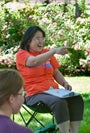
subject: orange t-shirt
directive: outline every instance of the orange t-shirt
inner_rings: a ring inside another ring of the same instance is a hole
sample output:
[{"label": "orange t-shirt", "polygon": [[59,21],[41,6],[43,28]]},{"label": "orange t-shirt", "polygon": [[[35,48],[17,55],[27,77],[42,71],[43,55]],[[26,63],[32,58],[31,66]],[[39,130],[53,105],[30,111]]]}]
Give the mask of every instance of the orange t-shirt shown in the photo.
[{"label": "orange t-shirt", "polygon": [[58,84],[54,81],[53,72],[55,68],[59,68],[60,66],[58,62],[55,57],[56,56],[53,56],[47,61],[41,65],[37,66],[28,67],[25,65],[27,58],[31,55],[36,56],[40,54],[44,53],[48,51],[47,49],[44,49],[40,52],[29,52],[25,50],[20,49],[17,53],[16,56],[16,64],[17,68],[21,74],[24,79],[25,86],[24,86],[26,93],[27,91],[27,96],[30,96],[44,91],[49,89],[51,85],[54,88],[58,88]]}]

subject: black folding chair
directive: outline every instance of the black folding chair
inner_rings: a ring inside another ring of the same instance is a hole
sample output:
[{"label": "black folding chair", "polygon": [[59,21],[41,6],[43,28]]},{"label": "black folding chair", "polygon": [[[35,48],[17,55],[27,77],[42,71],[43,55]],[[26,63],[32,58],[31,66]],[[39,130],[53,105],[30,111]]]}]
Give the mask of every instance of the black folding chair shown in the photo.
[{"label": "black folding chair", "polygon": [[[22,111],[19,112],[19,113],[22,119],[22,120],[26,127],[28,127],[33,120],[35,120],[40,126],[39,125],[40,129],[39,129],[34,133],[56,133],[58,129],[56,127],[54,119],[54,116],[50,109],[47,105],[42,102],[41,101],[31,106],[27,105],[26,102],[26,100],[22,106],[22,110],[23,108],[24,112],[28,113],[28,119],[25,118],[25,114],[24,116]],[[52,118],[51,118],[52,120],[51,125],[50,123],[47,127],[45,124],[44,125],[42,121],[37,118],[37,114],[39,113],[43,113],[42,114],[48,113],[51,114]],[[14,121],[14,116],[13,119]]]}]

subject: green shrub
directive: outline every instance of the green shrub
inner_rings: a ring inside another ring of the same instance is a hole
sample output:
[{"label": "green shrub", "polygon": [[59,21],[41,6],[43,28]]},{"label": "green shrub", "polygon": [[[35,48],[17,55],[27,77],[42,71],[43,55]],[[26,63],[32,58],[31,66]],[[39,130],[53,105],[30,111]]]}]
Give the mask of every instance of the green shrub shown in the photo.
[{"label": "green shrub", "polygon": [[25,30],[27,29],[27,27],[33,24],[36,24],[32,15],[34,14],[34,10],[29,6],[29,7],[27,6],[23,9],[18,10],[14,11],[9,10],[11,9],[2,8],[2,16],[1,14],[2,25],[0,26],[0,30],[2,34],[1,33],[0,42],[0,46],[2,46],[6,49],[9,49],[10,47],[14,47],[18,45],[19,45],[19,43]]},{"label": "green shrub", "polygon": [[[32,25],[38,25],[42,28],[43,28],[46,33],[46,43],[45,45],[51,48],[55,47],[59,47],[64,45],[68,45],[72,49],[69,53],[67,57],[60,58],[59,61],[62,65],[60,70],[65,74],[69,73],[74,74],[78,72],[78,68],[82,73],[83,69],[85,71],[89,71],[90,58],[89,60],[90,55],[86,55],[85,53],[87,44],[89,43],[90,37],[90,18],[83,12],[80,18],[75,19],[75,5],[73,4],[67,4],[65,13],[64,10],[64,6],[63,4],[51,3],[46,6],[44,5],[35,5],[32,9],[29,4],[28,6],[27,4],[25,8],[14,11],[5,8],[2,5],[0,9],[1,13],[0,20],[1,18],[0,29],[1,32],[0,37],[0,47],[1,45],[3,51],[1,51],[0,56],[2,59],[2,56],[6,56],[8,53],[8,58],[12,60],[12,58],[15,58],[15,53],[10,54],[10,52],[9,53],[4,51],[10,51],[10,48],[11,49],[19,46],[19,41],[20,43],[23,34],[28,27]],[[1,60],[0,67],[8,67],[5,62],[5,61]],[[83,64],[79,61],[83,60],[87,61],[85,65],[83,68]],[[14,67],[15,65],[15,60],[12,65],[9,67]]]}]

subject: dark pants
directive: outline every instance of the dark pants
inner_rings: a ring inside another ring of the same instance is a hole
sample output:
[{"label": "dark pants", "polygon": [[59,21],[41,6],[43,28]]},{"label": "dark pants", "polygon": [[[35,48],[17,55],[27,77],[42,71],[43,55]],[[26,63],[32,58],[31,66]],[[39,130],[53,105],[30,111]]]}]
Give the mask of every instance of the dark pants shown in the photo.
[{"label": "dark pants", "polygon": [[[30,106],[40,101],[41,101],[47,105],[53,113],[55,117],[57,124],[59,124],[68,120],[73,121],[81,121],[83,118],[84,104],[83,100],[81,96],[77,96],[73,97],[65,98],[64,99],[54,96],[44,93],[39,93],[41,94],[35,94],[37,95],[30,96],[26,98],[27,105],[31,105]],[[44,113],[44,108],[42,108],[42,109]]]}]

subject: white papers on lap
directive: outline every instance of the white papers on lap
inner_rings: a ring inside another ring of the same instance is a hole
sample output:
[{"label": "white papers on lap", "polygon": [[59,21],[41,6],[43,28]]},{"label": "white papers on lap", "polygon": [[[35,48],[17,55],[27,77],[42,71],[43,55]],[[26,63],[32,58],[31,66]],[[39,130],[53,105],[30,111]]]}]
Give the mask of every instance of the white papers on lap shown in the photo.
[{"label": "white papers on lap", "polygon": [[59,89],[55,89],[51,87],[49,90],[43,92],[59,97],[61,98],[65,98],[81,95],[78,93],[73,91],[67,90],[63,88]]}]

